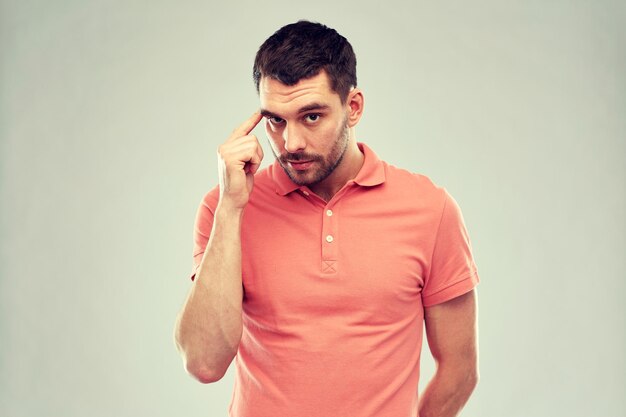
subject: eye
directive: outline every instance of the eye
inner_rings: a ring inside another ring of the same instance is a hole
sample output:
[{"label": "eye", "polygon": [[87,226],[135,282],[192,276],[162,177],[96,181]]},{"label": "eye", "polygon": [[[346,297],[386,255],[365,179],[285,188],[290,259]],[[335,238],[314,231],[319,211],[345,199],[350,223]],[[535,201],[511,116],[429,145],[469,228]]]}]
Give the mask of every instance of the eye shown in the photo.
[{"label": "eye", "polygon": [[305,117],[305,121],[309,123],[314,123],[318,121],[321,116],[322,115],[318,114],[313,113],[311,114],[307,114]]},{"label": "eye", "polygon": [[269,116],[268,119],[272,124],[280,124],[284,122],[284,119],[277,117],[273,116]]}]

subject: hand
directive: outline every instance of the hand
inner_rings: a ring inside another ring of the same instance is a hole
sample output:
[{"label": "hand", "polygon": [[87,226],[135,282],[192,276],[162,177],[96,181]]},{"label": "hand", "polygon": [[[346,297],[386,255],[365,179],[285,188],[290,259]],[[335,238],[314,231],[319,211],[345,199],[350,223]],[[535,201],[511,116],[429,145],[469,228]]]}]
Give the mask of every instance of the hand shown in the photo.
[{"label": "hand", "polygon": [[262,118],[261,114],[257,111],[247,120],[232,132],[231,136],[217,149],[220,192],[220,204],[233,209],[243,209],[248,202],[249,196],[252,191],[254,182],[254,175],[259,168],[264,155],[261,146],[256,136],[249,134]]}]

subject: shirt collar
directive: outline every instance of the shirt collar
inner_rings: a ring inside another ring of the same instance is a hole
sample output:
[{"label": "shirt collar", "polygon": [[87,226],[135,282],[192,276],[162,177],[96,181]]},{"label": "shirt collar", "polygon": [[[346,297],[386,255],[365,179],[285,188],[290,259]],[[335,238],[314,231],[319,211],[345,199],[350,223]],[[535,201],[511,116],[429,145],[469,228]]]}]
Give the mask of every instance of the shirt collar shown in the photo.
[{"label": "shirt collar", "polygon": [[[373,186],[381,184],[385,181],[385,171],[383,162],[378,157],[367,145],[361,142],[357,142],[358,147],[364,156],[364,161],[362,166],[353,181],[360,186]],[[269,167],[271,177],[275,184],[277,194],[284,196],[301,187],[293,182],[284,171],[284,170],[277,160]]]}]

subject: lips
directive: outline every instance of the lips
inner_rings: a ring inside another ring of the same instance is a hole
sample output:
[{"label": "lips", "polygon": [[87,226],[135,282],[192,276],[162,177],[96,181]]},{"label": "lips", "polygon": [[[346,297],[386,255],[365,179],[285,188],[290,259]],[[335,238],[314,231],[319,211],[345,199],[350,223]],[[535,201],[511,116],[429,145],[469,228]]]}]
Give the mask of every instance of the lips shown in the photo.
[{"label": "lips", "polygon": [[293,168],[297,170],[305,170],[310,167],[313,163],[313,161],[290,161],[288,160],[289,165]]}]

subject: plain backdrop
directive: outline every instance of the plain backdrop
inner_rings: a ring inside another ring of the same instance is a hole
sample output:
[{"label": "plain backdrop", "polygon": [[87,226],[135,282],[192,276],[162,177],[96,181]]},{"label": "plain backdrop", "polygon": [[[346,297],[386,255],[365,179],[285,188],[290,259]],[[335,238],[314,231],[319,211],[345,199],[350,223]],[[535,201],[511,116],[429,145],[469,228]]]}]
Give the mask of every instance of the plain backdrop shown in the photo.
[{"label": "plain backdrop", "polygon": [[[462,209],[479,272],[480,383],[462,416],[501,417],[613,417],[626,415],[625,308],[626,5],[619,1],[324,1],[207,1],[1,0],[0,13],[0,236],[0,414],[4,417],[40,416],[95,417],[225,416],[232,391],[233,366],[220,382],[203,386],[186,373],[173,341],[174,321],[190,287],[193,221],[201,197],[217,183],[216,148],[259,105],[250,72],[258,45],[282,25],[304,18],[328,24],[348,38],[357,53],[359,85],[365,94],[365,111],[356,136],[389,163],[430,177],[454,196]],[[434,370],[425,343],[420,391]],[[263,167],[274,161],[263,129],[256,129],[266,154]]]}]

